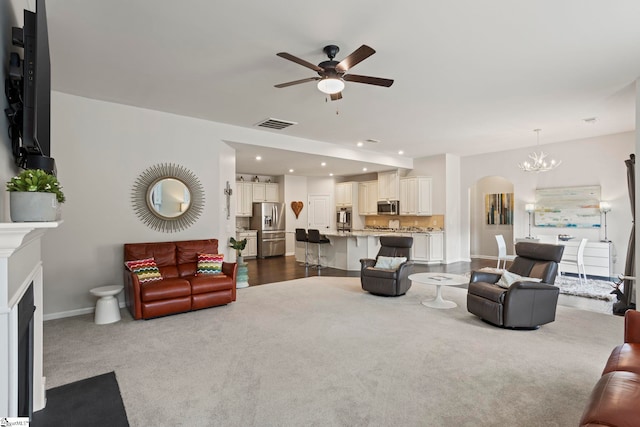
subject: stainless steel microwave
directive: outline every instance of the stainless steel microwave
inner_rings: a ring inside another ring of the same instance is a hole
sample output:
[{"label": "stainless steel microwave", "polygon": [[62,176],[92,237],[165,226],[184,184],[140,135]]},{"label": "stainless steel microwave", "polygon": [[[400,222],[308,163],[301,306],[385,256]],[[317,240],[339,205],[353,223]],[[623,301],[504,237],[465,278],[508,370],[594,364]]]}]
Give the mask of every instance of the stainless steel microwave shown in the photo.
[{"label": "stainless steel microwave", "polygon": [[377,204],[377,213],[380,215],[399,215],[399,201],[379,201]]}]

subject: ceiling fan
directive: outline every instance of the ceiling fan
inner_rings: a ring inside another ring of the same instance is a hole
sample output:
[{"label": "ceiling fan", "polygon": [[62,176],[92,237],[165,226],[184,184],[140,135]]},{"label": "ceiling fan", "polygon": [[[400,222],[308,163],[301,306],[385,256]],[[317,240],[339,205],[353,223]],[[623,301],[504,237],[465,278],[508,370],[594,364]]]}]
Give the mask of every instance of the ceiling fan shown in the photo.
[{"label": "ceiling fan", "polygon": [[375,53],[375,50],[365,44],[361,46],[340,62],[333,60],[339,51],[339,47],[335,45],[329,45],[322,48],[329,59],[316,65],[283,51],[276,55],[311,69],[317,72],[319,76],[274,85],[277,89],[311,81],[318,81],[318,89],[323,92],[330,95],[332,101],[338,100],[342,98],[342,91],[345,85],[344,81],[390,87],[395,80],[375,77],[351,74],[347,74],[348,70],[354,66]]}]

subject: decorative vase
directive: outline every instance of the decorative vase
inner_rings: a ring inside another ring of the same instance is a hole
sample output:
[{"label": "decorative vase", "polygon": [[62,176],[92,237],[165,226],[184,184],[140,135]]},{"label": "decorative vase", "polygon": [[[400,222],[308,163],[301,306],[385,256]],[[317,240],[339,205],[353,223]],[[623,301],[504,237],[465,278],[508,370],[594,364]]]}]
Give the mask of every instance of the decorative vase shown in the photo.
[{"label": "decorative vase", "polygon": [[18,192],[12,191],[10,194],[10,214],[12,222],[48,222],[56,220],[58,209],[58,204],[56,194],[43,192]]},{"label": "decorative vase", "polygon": [[248,279],[248,264],[244,262],[242,255],[237,255],[237,264],[236,287],[237,289],[241,288],[245,288],[249,286]]}]

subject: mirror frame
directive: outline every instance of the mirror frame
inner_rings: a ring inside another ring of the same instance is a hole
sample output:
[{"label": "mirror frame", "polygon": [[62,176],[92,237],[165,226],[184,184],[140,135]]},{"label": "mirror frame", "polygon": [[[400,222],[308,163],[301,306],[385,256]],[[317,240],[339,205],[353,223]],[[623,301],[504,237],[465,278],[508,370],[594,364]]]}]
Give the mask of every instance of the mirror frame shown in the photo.
[{"label": "mirror frame", "polygon": [[[205,198],[203,188],[198,179],[191,171],[179,165],[170,163],[162,163],[150,167],[141,173],[134,183],[131,196],[134,212],[143,223],[154,230],[162,232],[176,232],[190,227],[199,217],[203,211]],[[174,179],[185,185],[190,194],[190,205],[184,212],[175,217],[165,217],[150,207],[148,201],[148,195],[152,188],[160,181],[169,178]]]}]

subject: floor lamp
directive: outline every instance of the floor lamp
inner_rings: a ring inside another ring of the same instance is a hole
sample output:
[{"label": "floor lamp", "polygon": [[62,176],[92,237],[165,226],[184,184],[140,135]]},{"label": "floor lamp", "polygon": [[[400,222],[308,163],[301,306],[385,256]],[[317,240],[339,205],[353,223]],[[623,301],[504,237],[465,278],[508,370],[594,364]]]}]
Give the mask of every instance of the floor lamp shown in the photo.
[{"label": "floor lamp", "polygon": [[600,212],[604,214],[604,229],[605,233],[604,238],[601,242],[610,242],[610,241],[607,236],[607,213],[611,211],[611,207],[609,203],[607,202],[601,201],[599,205],[600,209]]},{"label": "floor lamp", "polygon": [[535,209],[535,205],[530,203],[525,205],[525,210],[528,214],[529,218],[529,228],[528,237],[526,238],[532,239],[531,231],[532,215]]}]

